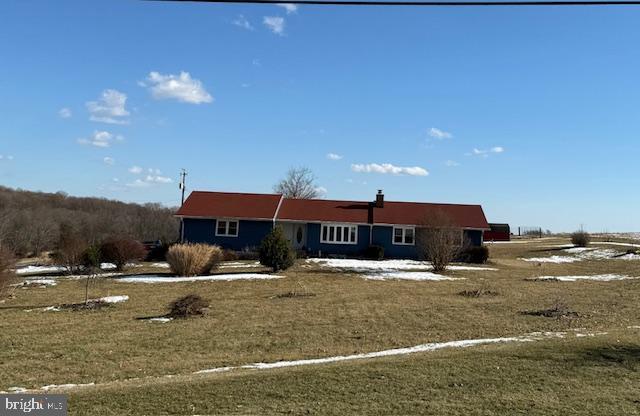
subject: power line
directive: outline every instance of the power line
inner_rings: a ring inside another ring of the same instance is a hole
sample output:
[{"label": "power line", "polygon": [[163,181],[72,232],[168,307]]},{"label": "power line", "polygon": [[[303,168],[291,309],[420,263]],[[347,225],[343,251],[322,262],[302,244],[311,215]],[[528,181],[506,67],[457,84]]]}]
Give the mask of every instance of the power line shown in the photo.
[{"label": "power line", "polygon": [[361,6],[411,6],[434,7],[475,7],[498,6],[611,6],[640,5],[640,0],[620,0],[572,1],[460,1],[390,1],[346,0],[342,1],[330,0],[222,0],[144,0],[148,1],[177,2],[211,3],[252,4],[280,4],[284,3],[300,5]]}]

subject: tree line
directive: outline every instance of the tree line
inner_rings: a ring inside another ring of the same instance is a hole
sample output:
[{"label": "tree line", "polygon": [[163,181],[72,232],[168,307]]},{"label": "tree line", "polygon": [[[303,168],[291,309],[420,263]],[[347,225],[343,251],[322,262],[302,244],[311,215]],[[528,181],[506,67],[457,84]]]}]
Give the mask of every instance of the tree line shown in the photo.
[{"label": "tree line", "polygon": [[177,208],[168,208],[156,203],[138,204],[93,197],[72,197],[63,192],[51,193],[35,192],[4,187],[0,186],[0,246],[7,248],[18,256],[38,255],[44,251],[56,250],[62,230],[69,229],[82,236],[91,244],[95,244],[115,236],[143,241],[152,240],[161,240],[167,242],[172,242],[178,239],[179,221],[173,216]]}]

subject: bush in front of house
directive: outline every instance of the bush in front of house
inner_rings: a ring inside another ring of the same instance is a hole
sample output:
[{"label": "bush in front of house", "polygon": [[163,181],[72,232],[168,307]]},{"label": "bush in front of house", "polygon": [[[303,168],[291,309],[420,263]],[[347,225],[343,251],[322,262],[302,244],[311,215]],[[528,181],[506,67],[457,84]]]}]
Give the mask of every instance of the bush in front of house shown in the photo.
[{"label": "bush in front of house", "polygon": [[191,294],[177,299],[170,303],[168,316],[175,318],[186,318],[194,316],[202,316],[209,312],[209,302],[204,299],[200,296],[195,294]]},{"label": "bush in front of house", "polygon": [[10,296],[11,285],[15,282],[16,278],[15,274],[12,270],[14,263],[15,259],[13,254],[8,248],[4,246],[0,246],[0,299]]},{"label": "bush in front of house", "polygon": [[463,259],[465,262],[477,264],[482,264],[486,263],[489,257],[489,248],[485,245],[480,246],[472,246],[467,248],[463,253]]},{"label": "bush in front of house", "polygon": [[371,245],[366,249],[365,253],[365,257],[369,259],[376,260],[383,260],[384,258],[384,247],[377,245]]},{"label": "bush in front of house", "polygon": [[166,259],[173,273],[180,276],[194,276],[207,274],[222,261],[223,255],[222,250],[219,246],[197,243],[198,244],[187,243],[185,244],[176,244],[171,246],[167,252]]},{"label": "bush in front of house", "polygon": [[116,266],[116,270],[120,271],[124,269],[127,264],[132,261],[137,261],[143,259],[147,253],[142,243],[136,240],[125,238],[108,238],[100,247],[101,260],[105,262],[112,263]]},{"label": "bush in front of house", "polygon": [[293,265],[295,260],[295,253],[291,246],[290,242],[286,238],[283,233],[282,228],[277,226],[262,240],[259,250],[259,260],[262,265],[269,267],[275,272],[281,270],[285,270]]},{"label": "bush in front of house", "polygon": [[584,247],[588,246],[591,240],[591,238],[590,234],[582,230],[575,232],[571,234],[571,243],[578,247]]}]

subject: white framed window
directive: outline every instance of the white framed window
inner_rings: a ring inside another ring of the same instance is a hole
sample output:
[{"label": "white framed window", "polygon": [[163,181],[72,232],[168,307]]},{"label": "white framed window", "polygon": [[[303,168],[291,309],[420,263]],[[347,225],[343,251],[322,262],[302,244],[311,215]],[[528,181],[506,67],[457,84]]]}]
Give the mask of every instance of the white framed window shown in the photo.
[{"label": "white framed window", "polygon": [[331,224],[322,224],[321,229],[321,234],[320,238],[322,243],[341,244],[357,244],[357,225]]},{"label": "white framed window", "polygon": [[394,245],[415,245],[415,227],[394,227],[393,232],[392,241]]},{"label": "white framed window", "polygon": [[237,237],[239,229],[239,224],[237,220],[217,220],[216,225],[216,229],[215,236],[233,237]]}]

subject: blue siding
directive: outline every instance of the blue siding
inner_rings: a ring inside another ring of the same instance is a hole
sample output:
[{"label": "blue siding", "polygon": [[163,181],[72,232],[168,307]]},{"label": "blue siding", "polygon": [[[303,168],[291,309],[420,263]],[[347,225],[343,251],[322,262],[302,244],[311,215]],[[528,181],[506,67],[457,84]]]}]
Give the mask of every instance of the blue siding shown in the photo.
[{"label": "blue siding", "polygon": [[239,220],[239,228],[238,237],[223,237],[215,235],[215,231],[216,219],[200,219],[184,218],[184,238],[185,242],[216,244],[226,249],[241,250],[247,247],[259,246],[262,240],[272,229],[273,223],[270,221],[261,221]]},{"label": "blue siding", "polygon": [[363,255],[364,252],[369,245],[369,226],[365,225],[359,225],[357,233],[357,244],[333,244],[321,243],[320,240],[321,224],[317,223],[309,223],[307,226],[307,247],[311,255],[317,255],[321,251],[323,256],[331,254],[355,256]]},{"label": "blue siding", "polygon": [[417,250],[415,245],[397,245],[393,244],[393,226],[373,226],[373,233],[372,244],[381,246],[385,248],[385,258],[402,258],[413,259],[417,258]]}]

